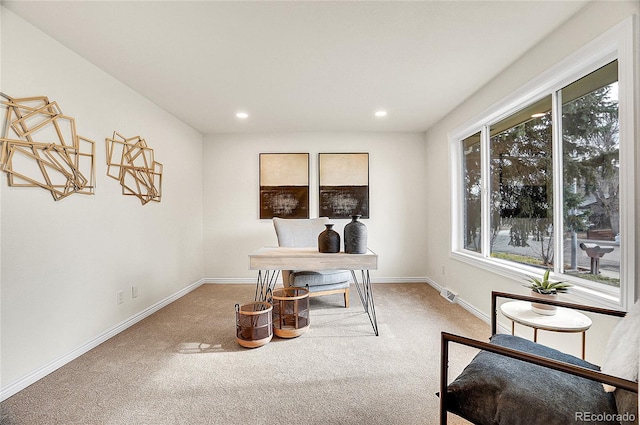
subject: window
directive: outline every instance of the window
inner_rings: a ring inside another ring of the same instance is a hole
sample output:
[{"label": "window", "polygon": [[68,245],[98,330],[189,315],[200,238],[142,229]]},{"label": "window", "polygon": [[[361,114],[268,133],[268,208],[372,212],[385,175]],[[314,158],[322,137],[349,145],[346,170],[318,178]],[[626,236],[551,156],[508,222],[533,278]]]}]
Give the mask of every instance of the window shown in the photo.
[{"label": "window", "polygon": [[498,122],[490,127],[490,227],[490,257],[536,266],[547,267],[553,263],[553,181],[551,98],[549,96]]},{"label": "window", "polygon": [[[562,115],[563,215],[564,213],[562,272],[616,287],[620,286],[620,169],[619,110],[618,101],[617,60],[561,89]],[[592,261],[589,253],[594,256]]]},{"label": "window", "polygon": [[462,141],[463,149],[463,157],[464,199],[464,248],[476,252],[480,252],[481,248],[481,234],[480,230],[481,224],[481,190],[480,137],[480,133],[476,133]]},{"label": "window", "polygon": [[[516,278],[551,270],[555,278],[573,283],[578,295],[595,299],[608,306],[626,308],[628,302],[633,302],[635,291],[634,188],[634,97],[632,47],[623,47],[616,35],[609,44],[599,41],[597,49],[588,47],[552,69],[475,121],[450,134],[454,194],[452,198],[452,255],[456,258]],[[632,23],[617,29],[630,37]],[[580,70],[574,69],[578,59],[584,64]]]}]

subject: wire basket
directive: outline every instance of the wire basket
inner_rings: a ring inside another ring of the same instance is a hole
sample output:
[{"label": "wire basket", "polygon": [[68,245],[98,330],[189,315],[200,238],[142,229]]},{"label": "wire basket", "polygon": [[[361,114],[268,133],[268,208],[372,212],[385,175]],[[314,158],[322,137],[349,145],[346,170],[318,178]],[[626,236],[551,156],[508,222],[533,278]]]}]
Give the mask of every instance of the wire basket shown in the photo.
[{"label": "wire basket", "polygon": [[267,302],[251,302],[241,306],[236,303],[236,339],[241,346],[248,348],[254,348],[262,346],[266,344],[271,340],[273,335],[272,312],[273,308],[271,304]]},{"label": "wire basket", "polygon": [[273,324],[274,332],[278,337],[285,338],[291,338],[299,336],[307,330],[310,324],[309,319],[309,292],[306,288],[290,287],[274,290],[272,294],[273,308]]}]

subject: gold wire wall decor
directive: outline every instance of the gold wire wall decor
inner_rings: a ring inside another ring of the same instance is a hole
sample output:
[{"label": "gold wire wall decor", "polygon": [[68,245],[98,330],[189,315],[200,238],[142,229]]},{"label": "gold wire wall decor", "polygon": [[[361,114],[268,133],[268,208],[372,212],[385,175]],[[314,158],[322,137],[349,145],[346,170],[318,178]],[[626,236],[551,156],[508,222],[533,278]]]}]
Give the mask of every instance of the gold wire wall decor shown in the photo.
[{"label": "gold wire wall decor", "polygon": [[106,138],[107,175],[119,181],[122,187],[123,195],[137,196],[144,205],[151,201],[160,202],[161,198],[162,177],[163,165],[155,161],[153,149],[148,147],[145,140],[138,136],[126,138],[114,130],[113,138]]},{"label": "gold wire wall decor", "polygon": [[3,135],[0,139],[0,168],[7,173],[9,186],[20,187],[39,187],[50,191],[53,197],[57,201],[75,193],[93,195],[95,188],[95,143],[87,138],[77,135],[74,118],[64,115],[56,102],[50,102],[46,96],[15,98],[0,93],[6,100],[1,103],[7,107],[6,111]]}]

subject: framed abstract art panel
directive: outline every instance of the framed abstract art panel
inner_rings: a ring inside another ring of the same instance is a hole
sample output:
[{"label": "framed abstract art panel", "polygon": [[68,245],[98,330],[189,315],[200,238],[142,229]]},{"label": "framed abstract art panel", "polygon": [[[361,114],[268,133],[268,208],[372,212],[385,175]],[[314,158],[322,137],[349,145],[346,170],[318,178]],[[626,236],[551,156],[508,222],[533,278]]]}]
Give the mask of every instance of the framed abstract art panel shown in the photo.
[{"label": "framed abstract art panel", "polygon": [[326,216],[330,218],[349,218],[353,215],[359,215],[363,218],[369,218],[369,153],[319,153],[319,216]]},{"label": "framed abstract art panel", "polygon": [[260,219],[269,219],[274,217],[287,218],[309,218],[309,153],[261,153],[259,157],[260,191]]}]

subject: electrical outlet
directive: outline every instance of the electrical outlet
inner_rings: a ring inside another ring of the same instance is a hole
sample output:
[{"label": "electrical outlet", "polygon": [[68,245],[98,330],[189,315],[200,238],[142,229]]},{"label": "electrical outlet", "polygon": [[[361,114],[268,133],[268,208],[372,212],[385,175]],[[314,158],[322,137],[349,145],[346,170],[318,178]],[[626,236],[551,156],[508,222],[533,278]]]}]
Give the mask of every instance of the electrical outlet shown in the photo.
[{"label": "electrical outlet", "polygon": [[132,286],[131,289],[131,294],[132,298],[136,298],[138,295],[138,287],[136,286]]},{"label": "electrical outlet", "polygon": [[117,294],[117,304],[122,304],[124,301],[124,292],[122,291],[118,291]]}]

